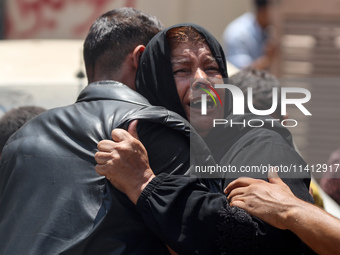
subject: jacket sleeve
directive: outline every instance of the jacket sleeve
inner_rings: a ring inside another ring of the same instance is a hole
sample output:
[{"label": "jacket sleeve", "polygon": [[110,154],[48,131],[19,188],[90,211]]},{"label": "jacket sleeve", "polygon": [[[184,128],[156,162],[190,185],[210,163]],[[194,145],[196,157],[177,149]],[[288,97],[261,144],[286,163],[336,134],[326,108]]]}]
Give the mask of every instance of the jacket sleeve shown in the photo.
[{"label": "jacket sleeve", "polygon": [[147,225],[158,237],[175,251],[180,254],[249,254],[250,251],[255,251],[255,239],[258,233],[258,224],[242,209],[235,207],[230,208],[223,194],[212,193],[195,178],[174,176],[162,174],[152,180],[143,191],[137,203],[137,208]]}]

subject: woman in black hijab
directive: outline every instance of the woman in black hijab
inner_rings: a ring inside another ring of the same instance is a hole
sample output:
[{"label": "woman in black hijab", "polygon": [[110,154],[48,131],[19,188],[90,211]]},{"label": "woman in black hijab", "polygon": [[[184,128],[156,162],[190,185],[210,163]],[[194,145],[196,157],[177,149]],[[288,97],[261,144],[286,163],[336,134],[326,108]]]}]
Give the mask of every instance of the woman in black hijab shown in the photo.
[{"label": "woman in black hijab", "polygon": [[[142,56],[136,79],[137,90],[149,100],[151,104],[165,107],[180,114],[184,118],[190,120],[196,130],[204,137],[210,148],[216,161],[226,165],[236,163],[241,165],[244,161],[251,165],[255,162],[272,163],[272,157],[276,165],[276,158],[295,157],[294,153],[281,153],[288,148],[293,152],[289,140],[289,132],[285,131],[281,133],[263,128],[253,129],[234,127],[227,125],[212,129],[212,126],[206,125],[205,120],[211,121],[211,116],[225,119],[228,115],[236,121],[240,116],[231,116],[231,104],[230,95],[222,90],[217,90],[215,94],[220,100],[219,104],[210,102],[207,112],[209,116],[201,116],[200,111],[195,105],[202,93],[195,96],[195,92],[200,91],[209,92],[218,83],[223,83],[223,79],[227,78],[226,64],[221,46],[213,36],[202,27],[192,24],[180,24],[169,28],[156,35],[149,43]],[[144,190],[137,203],[137,208],[150,229],[163,241],[180,254],[303,254],[303,247],[300,240],[290,232],[276,229],[256,218],[251,216],[241,209],[229,206],[224,195],[211,193],[194,178],[177,177],[160,174],[152,180]],[[297,179],[289,185],[298,196],[307,198],[308,190],[301,179]],[[274,146],[279,153],[274,157]],[[197,117],[200,121],[196,122],[192,119]],[[241,118],[251,118],[250,114]],[[190,92],[191,83],[194,88]]]},{"label": "woman in black hijab", "polygon": [[[142,56],[136,78],[136,87],[138,92],[147,98],[152,105],[162,106],[179,114],[190,122],[195,129],[204,139],[212,153],[216,162],[225,165],[234,165],[238,170],[240,166],[267,165],[273,166],[288,165],[304,166],[307,165],[294,149],[290,132],[276,121],[268,121],[269,116],[256,116],[252,114],[238,115],[232,115],[232,98],[229,90],[216,90],[217,94],[210,90],[218,83],[227,83],[228,74],[223,50],[215,37],[202,27],[198,25],[185,23],[170,27],[159,33],[149,42]],[[213,93],[216,101],[221,98],[221,102],[216,104],[209,108],[206,116],[201,115],[200,109],[194,106],[195,93],[205,94],[207,90]],[[303,173],[298,176],[300,180],[296,181],[296,174],[294,178],[293,185],[289,185],[297,196],[305,200],[311,199],[308,192],[310,178],[309,174]],[[198,45],[196,49],[202,51],[206,45],[210,51],[206,55],[202,54],[196,58],[193,45]],[[229,119],[228,124],[212,126],[213,119]],[[223,182],[223,189],[234,178],[240,177],[238,173],[231,176],[229,172],[228,180]],[[231,125],[231,123],[248,123],[250,119],[253,127],[263,123],[261,128],[255,128],[248,125]],[[261,177],[266,179],[267,173],[261,175],[257,172],[254,176],[248,174],[248,177]],[[215,61],[204,63],[204,58],[212,57]],[[177,66],[176,61],[185,63]],[[186,85],[182,85],[182,80],[186,80]],[[189,52],[182,45],[187,45]],[[217,67],[218,71],[211,70]],[[289,174],[281,177],[289,177]],[[183,50],[178,51],[181,46]],[[209,126],[204,122],[209,122]]]},{"label": "woman in black hijab", "polygon": [[[172,61],[172,57],[173,51],[179,46],[184,44],[191,45],[207,45],[218,69],[220,77],[216,80],[223,83],[228,77],[225,57],[222,48],[216,39],[209,32],[199,25],[183,23],[169,28],[161,32],[154,37],[147,48],[143,53],[137,73],[136,84],[137,91],[148,99],[151,104],[162,106],[181,115],[183,118],[188,119],[188,114],[183,107],[182,100],[179,96],[176,86],[175,78],[177,70],[173,70]],[[223,101],[224,111],[224,116],[228,116],[231,112],[230,100],[226,105]],[[212,63],[203,64],[203,68],[214,68]],[[191,82],[201,80],[191,75]],[[188,67],[182,64],[182,68],[188,68]],[[207,80],[211,81],[209,74]],[[189,36],[185,34],[186,32]]]},{"label": "woman in black hijab", "polygon": [[[214,36],[202,27],[198,25],[185,23],[170,27],[156,35],[149,43],[141,58],[140,64],[136,77],[136,88],[138,92],[147,98],[152,105],[162,106],[181,115],[184,119],[189,120],[191,124],[195,129],[206,141],[213,153],[216,161],[219,162],[225,154],[229,145],[228,138],[223,135],[224,139],[218,138],[217,132],[209,132],[212,128],[212,122],[214,118],[218,119],[225,118],[231,114],[231,94],[223,89],[215,89],[214,101],[220,102],[212,107],[208,106],[207,115],[203,116],[200,111],[201,102],[200,96],[207,93],[197,88],[212,90],[215,84],[226,83],[228,77],[225,57],[222,48]],[[215,60],[201,63],[194,67],[195,63],[200,60],[201,55],[193,53],[196,50],[206,50],[203,48],[208,48],[208,56]],[[185,57],[185,62],[178,65],[173,63],[176,57],[180,59]],[[223,127],[219,126],[213,130],[223,133]],[[192,48],[190,53],[185,53],[185,47]],[[182,80],[186,80],[186,84],[180,84]],[[177,51],[181,46],[184,50]],[[215,68],[217,72],[212,72]],[[176,79],[181,81],[176,83]],[[173,55],[176,50],[176,56]],[[222,150],[216,148],[220,148],[223,146]],[[216,98],[219,96],[220,101]],[[181,74],[181,69],[184,69]],[[190,117],[190,114],[195,115]]]},{"label": "woman in black hijab", "polygon": [[[192,115],[194,95],[189,95],[188,82],[192,85],[192,94],[203,88],[208,90],[216,84],[224,82],[228,77],[223,50],[217,40],[206,30],[200,26],[193,24],[180,24],[162,31],[151,40],[142,55],[136,79],[136,85],[137,91],[147,98],[151,104],[161,106],[178,113],[184,118],[190,120],[194,127],[205,139],[211,150],[216,161],[223,165],[233,164],[237,166],[262,164],[266,165],[277,166],[283,161],[298,165],[305,165],[304,161],[294,150],[289,131],[275,122],[260,128],[226,125],[215,128],[209,127],[194,120]],[[163,182],[163,186],[158,188],[157,192],[148,191],[149,197],[147,203],[140,203],[148,206],[149,213],[145,210],[144,220],[151,222],[151,228],[160,236],[168,240],[176,236],[181,236],[183,229],[174,227],[172,222],[164,223],[167,218],[163,215],[169,215],[174,219],[182,219],[182,224],[189,225],[188,229],[193,233],[200,231],[212,237],[217,233],[210,226],[216,227],[215,223],[225,229],[219,233],[219,242],[220,250],[240,254],[303,254],[302,247],[299,240],[292,233],[276,229],[236,208],[230,208],[226,203],[220,214],[226,216],[221,219],[215,219],[209,224],[194,226],[195,221],[184,217],[182,211],[163,203],[170,190],[174,191],[173,196],[186,201],[186,208],[197,208],[197,200],[190,200],[184,194],[183,189],[179,188],[185,186],[178,178],[178,187],[174,189],[173,180]],[[215,95],[221,99],[219,110],[213,113],[215,117],[232,119],[237,122],[254,118],[253,114],[247,114],[243,116],[232,116],[231,97],[228,91],[219,90]],[[302,199],[312,201],[308,192],[308,176],[303,173],[299,179],[285,179],[287,183],[295,194]],[[196,246],[198,251],[204,247],[203,241],[197,243],[187,237],[171,244],[180,251],[189,251],[181,248],[187,246]],[[210,203],[206,212],[219,210],[220,203]],[[199,210],[191,209],[192,219],[196,219],[204,206]],[[163,224],[170,228],[168,233],[161,232],[158,227]],[[167,214],[158,214],[159,209],[163,211],[164,207],[168,207]],[[224,188],[233,179],[223,182]],[[194,115],[204,122],[204,116]],[[258,120],[269,118],[256,116]],[[208,110],[212,113],[213,104]],[[197,192],[203,197],[204,192]],[[185,83],[186,89],[180,86]],[[219,106],[215,102],[215,109]],[[199,130],[203,126],[204,130]]]}]

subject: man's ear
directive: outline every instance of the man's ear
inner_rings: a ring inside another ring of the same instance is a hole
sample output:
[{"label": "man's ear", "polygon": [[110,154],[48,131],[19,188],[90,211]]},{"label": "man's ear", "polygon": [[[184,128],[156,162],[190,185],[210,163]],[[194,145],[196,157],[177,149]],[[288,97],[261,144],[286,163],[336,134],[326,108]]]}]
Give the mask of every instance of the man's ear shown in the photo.
[{"label": "man's ear", "polygon": [[138,67],[141,56],[145,49],[145,46],[143,45],[138,45],[134,50],[132,54],[133,60],[133,67],[137,69]]}]

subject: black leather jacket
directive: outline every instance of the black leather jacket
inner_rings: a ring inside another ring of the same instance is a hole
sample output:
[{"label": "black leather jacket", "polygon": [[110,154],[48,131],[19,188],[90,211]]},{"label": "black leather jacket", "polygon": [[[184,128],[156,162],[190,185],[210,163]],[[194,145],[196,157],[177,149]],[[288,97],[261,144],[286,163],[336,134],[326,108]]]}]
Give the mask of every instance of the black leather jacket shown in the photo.
[{"label": "black leather jacket", "polygon": [[[180,117],[160,107],[152,107],[142,96],[120,83],[111,80],[89,84],[81,93],[76,103],[68,106],[49,110],[29,122],[8,141],[1,158],[0,185],[0,254],[44,254],[168,254],[167,250],[162,242],[148,230],[134,204],[123,194],[118,191],[103,177],[98,175],[94,170],[95,162],[94,155],[97,150],[97,143],[104,139],[111,139],[111,130],[119,126],[123,126],[132,118],[148,119],[156,123],[142,122],[138,133],[148,152],[151,166],[156,173],[165,172],[175,174],[185,174],[189,167],[189,154],[182,151],[189,151],[189,142],[186,136],[189,132],[188,125],[184,123]],[[178,135],[178,129],[184,136]]]}]

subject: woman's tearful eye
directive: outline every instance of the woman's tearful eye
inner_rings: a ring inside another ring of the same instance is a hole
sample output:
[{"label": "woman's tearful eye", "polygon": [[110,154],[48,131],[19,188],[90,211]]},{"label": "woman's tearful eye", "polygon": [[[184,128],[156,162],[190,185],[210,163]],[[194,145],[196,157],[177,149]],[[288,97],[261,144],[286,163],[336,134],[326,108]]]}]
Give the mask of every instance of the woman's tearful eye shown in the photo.
[{"label": "woman's tearful eye", "polygon": [[177,70],[176,70],[173,72],[175,76],[176,75],[181,75],[186,74],[190,72],[189,69],[179,69]]},{"label": "woman's tearful eye", "polygon": [[210,66],[212,67],[207,67],[205,70],[206,73],[213,73],[220,74],[220,71],[218,67],[216,66]]}]

